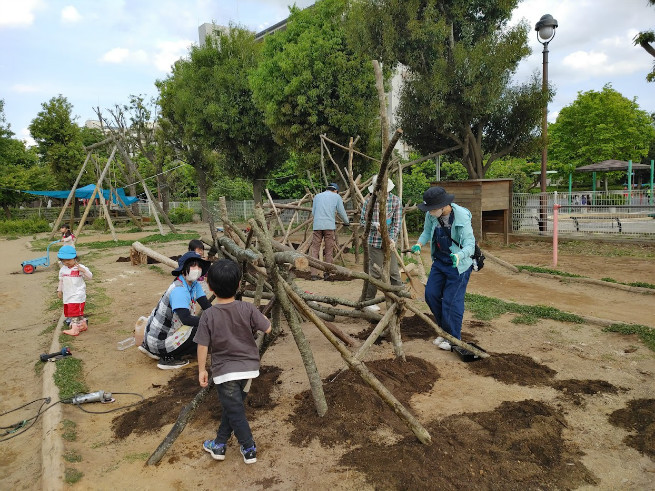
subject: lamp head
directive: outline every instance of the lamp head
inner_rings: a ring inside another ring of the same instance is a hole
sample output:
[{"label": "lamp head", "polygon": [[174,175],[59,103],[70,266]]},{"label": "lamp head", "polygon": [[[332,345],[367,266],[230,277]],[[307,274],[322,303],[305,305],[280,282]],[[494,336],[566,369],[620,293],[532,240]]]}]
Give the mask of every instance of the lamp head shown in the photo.
[{"label": "lamp head", "polygon": [[538,39],[542,44],[547,43],[554,37],[556,28],[558,27],[558,22],[549,14],[544,14],[541,18],[536,24],[535,29],[538,34]]}]

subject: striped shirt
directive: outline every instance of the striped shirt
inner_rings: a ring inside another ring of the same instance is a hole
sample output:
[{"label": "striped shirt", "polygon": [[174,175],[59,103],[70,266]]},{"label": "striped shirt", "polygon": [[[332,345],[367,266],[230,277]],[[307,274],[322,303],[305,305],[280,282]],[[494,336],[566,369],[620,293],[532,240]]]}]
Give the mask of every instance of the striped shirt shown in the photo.
[{"label": "striped shirt", "polygon": [[[402,221],[402,207],[399,197],[389,192],[386,203],[387,223],[389,238],[395,242],[399,234]],[[382,249],[382,237],[379,231],[379,227],[371,227],[368,237],[368,244],[373,247],[378,249]],[[366,216],[370,195],[365,200],[360,217],[360,223],[363,227],[366,223]],[[379,204],[376,200],[372,217],[373,222],[379,222]]]}]

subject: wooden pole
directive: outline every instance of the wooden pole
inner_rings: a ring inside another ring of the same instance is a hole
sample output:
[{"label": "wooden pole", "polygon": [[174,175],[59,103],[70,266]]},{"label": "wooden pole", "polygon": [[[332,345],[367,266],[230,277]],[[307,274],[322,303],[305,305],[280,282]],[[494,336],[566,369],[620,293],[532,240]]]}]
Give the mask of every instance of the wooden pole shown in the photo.
[{"label": "wooden pole", "polygon": [[409,412],[360,360],[357,360],[326,326],[322,320],[308,307],[286,282],[282,281],[282,286],[289,297],[298,309],[314,323],[321,332],[328,340],[339,352],[344,360],[351,369],[360,376],[405,423],[423,444],[431,444],[431,436],[415,417]]},{"label": "wooden pole", "polygon": [[91,152],[87,151],[87,155],[85,160],[75,181],[71,190],[68,195],[66,200],[60,212],[58,217],[55,222],[49,238],[50,241],[53,237],[58,229],[66,210],[75,194],[78,185],[82,175],[89,160],[91,156]]},{"label": "wooden pole", "polygon": [[262,208],[256,205],[254,211],[255,218],[248,220],[258,238],[266,266],[272,281],[275,295],[284,313],[301,356],[309,381],[317,412],[320,417],[324,416],[328,409],[319,372],[316,366],[311,347],[307,341],[294,313],[288,297],[282,285],[285,283],[280,274],[273,257],[273,250],[270,239],[265,228],[265,219]]}]

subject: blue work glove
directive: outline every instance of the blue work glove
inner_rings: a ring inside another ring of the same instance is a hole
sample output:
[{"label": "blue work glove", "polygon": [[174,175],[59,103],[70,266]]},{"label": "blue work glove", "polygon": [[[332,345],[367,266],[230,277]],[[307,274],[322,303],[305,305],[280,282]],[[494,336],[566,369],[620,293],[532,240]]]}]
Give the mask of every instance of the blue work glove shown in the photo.
[{"label": "blue work glove", "polygon": [[419,254],[421,250],[421,245],[419,244],[415,244],[411,249],[412,253],[417,254]]},{"label": "blue work glove", "polygon": [[457,267],[459,263],[460,260],[458,255],[453,253],[451,253],[450,256],[451,259],[453,264],[453,267]]}]

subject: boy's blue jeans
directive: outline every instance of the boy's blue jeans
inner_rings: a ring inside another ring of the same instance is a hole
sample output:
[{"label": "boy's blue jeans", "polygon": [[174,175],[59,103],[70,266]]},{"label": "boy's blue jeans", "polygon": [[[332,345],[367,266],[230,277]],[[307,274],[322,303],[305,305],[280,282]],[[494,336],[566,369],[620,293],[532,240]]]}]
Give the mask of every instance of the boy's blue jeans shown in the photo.
[{"label": "boy's blue jeans", "polygon": [[464,302],[466,290],[472,268],[460,274],[457,269],[453,267],[449,256],[433,258],[433,262],[425,290],[425,300],[435,317],[436,323],[445,331],[457,339],[461,339],[461,328],[464,311]]},{"label": "boy's blue jeans", "polygon": [[220,423],[215,440],[216,443],[227,443],[233,431],[239,443],[244,448],[249,448],[255,445],[250,427],[245,414],[245,399],[248,393],[243,390],[247,383],[248,379],[225,382],[217,385],[218,398],[222,407],[222,414]]}]

